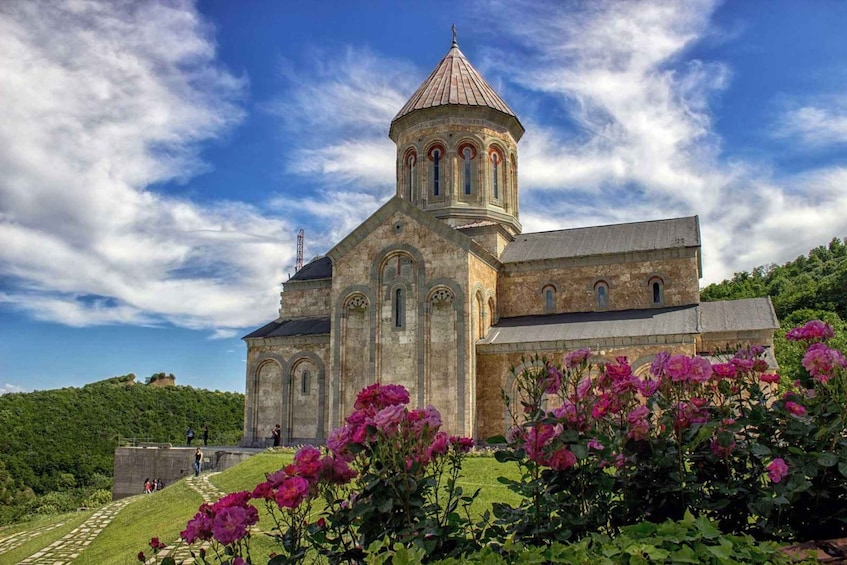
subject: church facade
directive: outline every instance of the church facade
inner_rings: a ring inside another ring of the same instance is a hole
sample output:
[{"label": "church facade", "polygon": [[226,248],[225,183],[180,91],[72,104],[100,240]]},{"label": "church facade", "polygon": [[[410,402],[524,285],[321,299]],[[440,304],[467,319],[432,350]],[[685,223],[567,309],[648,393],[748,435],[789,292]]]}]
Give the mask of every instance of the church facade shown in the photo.
[{"label": "church facade", "polygon": [[454,40],[451,49],[390,123],[389,137],[396,143],[396,194],[324,256],[313,260],[284,283],[278,318],[244,337],[248,349],[243,445],[263,445],[279,423],[285,443],[321,442],[352,410],[357,391],[375,382],[402,384],[417,407],[432,404],[441,412],[445,430],[480,440],[504,432],[507,423],[499,391],[511,392],[510,367],[522,370],[523,359],[536,353],[559,360],[569,351],[588,346],[599,361],[627,355],[636,374],[646,370],[657,352],[664,351],[704,356],[730,345],[757,344],[771,347],[777,320],[769,298],[699,303],[699,282],[702,272],[699,222],[697,216],[524,234],[519,220],[518,143],[525,130],[515,114],[468,61]]}]

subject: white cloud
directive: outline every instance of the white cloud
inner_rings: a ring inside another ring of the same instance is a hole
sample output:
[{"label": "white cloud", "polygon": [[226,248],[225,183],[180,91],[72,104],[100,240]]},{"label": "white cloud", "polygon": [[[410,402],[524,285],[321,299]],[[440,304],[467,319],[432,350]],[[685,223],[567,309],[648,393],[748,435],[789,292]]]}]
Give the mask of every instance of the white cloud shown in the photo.
[{"label": "white cloud", "polygon": [[827,104],[801,106],[787,110],[781,115],[774,133],[776,137],[784,138],[795,146],[810,146],[814,148],[836,144],[842,144],[847,143],[847,99],[843,100],[834,99]]},{"label": "white cloud", "polygon": [[285,164],[287,172],[302,176],[316,187],[311,197],[296,199],[286,195],[276,195],[268,202],[270,209],[283,210],[297,209],[300,216],[309,215],[322,232],[307,234],[308,248],[324,253],[387,200],[394,192],[396,148],[387,135],[390,122],[424,76],[408,62],[382,56],[366,49],[348,47],[341,53],[322,51],[313,53],[304,68],[295,70],[291,62],[285,61],[282,72],[287,81],[285,90],[265,108],[279,118],[293,143]]},{"label": "white cloud", "polygon": [[[787,176],[756,163],[740,162],[722,153],[721,140],[712,127],[711,98],[730,86],[731,70],[723,62],[686,59],[689,46],[721,34],[710,22],[715,2],[595,2],[585,5],[512,2],[494,2],[497,9],[497,33],[515,42],[508,53],[523,53],[522,58],[495,51],[488,57],[501,63],[492,67],[503,81],[516,81],[524,91],[526,135],[521,144],[520,174],[523,224],[527,231],[697,214],[701,217],[705,282],[711,282],[760,264],[786,261],[847,231],[843,170],[809,170],[805,174]],[[802,142],[815,143],[844,139],[843,108],[831,103],[827,110],[805,108],[788,116],[784,130],[792,129]],[[570,131],[549,121],[548,116],[565,113],[576,127]]]},{"label": "white cloud", "polygon": [[0,385],[0,395],[2,395],[11,393],[15,393],[26,392],[26,390],[23,386],[7,383],[4,385]]},{"label": "white cloud", "polygon": [[283,274],[280,265],[294,254],[288,227],[284,221],[266,216],[252,206],[231,202],[198,203],[151,190],[151,184],[187,179],[208,169],[199,155],[203,142],[226,133],[243,118],[242,102],[248,83],[217,64],[212,32],[189,1],[136,3],[8,2],[0,6],[0,165],[0,271],[14,282],[1,302],[42,319],[77,326],[104,324],[154,324],[167,321],[183,327],[229,333],[235,328],[259,323],[275,310],[275,289]]}]

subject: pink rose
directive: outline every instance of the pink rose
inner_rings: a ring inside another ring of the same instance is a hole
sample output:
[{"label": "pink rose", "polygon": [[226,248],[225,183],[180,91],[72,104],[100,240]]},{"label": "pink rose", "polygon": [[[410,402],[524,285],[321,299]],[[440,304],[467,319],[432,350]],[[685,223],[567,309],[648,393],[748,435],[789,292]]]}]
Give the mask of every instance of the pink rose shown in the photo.
[{"label": "pink rose", "polygon": [[692,366],[691,359],[684,355],[672,355],[667,361],[664,368],[665,372],[671,379],[673,381],[679,382],[688,380],[692,370]]},{"label": "pink rose", "polygon": [[792,401],[786,401],[785,406],[786,410],[790,413],[797,416],[802,416],[806,414],[806,408],[799,404]]},{"label": "pink rose", "polygon": [[775,483],[779,483],[784,478],[788,475],[789,467],[782,458],[775,458],[767,467],[768,474],[771,481]]},{"label": "pink rose", "polygon": [[577,460],[575,454],[567,448],[562,448],[553,452],[549,461],[549,465],[552,469],[561,471],[573,467],[576,463]]},{"label": "pink rose", "polygon": [[282,508],[295,508],[301,504],[305,499],[309,491],[309,482],[303,477],[290,477],[279,486],[276,496],[276,502]]}]

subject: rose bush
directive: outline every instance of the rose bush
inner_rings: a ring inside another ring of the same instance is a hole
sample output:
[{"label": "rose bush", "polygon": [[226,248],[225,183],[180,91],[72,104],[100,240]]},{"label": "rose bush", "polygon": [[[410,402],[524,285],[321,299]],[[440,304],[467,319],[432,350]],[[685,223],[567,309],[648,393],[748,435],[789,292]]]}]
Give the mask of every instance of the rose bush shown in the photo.
[{"label": "rose bush", "polygon": [[[789,332],[786,338],[806,346],[802,364],[808,374],[790,383],[769,372],[762,347],[745,347],[717,358],[658,353],[647,370],[636,375],[626,358],[597,362],[586,348],[569,353],[559,365],[542,357],[523,362],[532,368],[512,375],[514,386],[501,394],[511,421],[506,434],[490,440],[499,446],[497,461],[517,464],[519,479],[499,479],[522,497],[518,505],[497,504],[475,524],[468,509],[479,491],[466,495],[458,484],[463,460],[474,444],[469,438],[451,437],[441,430],[441,414],[432,406],[408,409],[409,394],[402,386],[375,384],[361,391],[344,426],[332,431],[323,450],[308,445],[297,451],[292,464],[270,474],[250,492],[233,493],[212,504],[204,504],[181,533],[185,543],[207,542],[213,551],[198,551],[200,563],[210,556],[223,563],[252,563],[248,545],[259,516],[254,504],[263,503],[275,525],[270,532],[281,548],[270,563],[299,562],[308,554],[331,562],[388,562],[401,553],[431,560],[462,557],[480,549],[508,554],[510,544],[549,545],[601,534],[615,536],[634,523],[692,520],[690,513],[719,524],[723,532],[776,540],[842,537],[847,529],[847,358],[826,343],[833,333],[827,325],[816,320]],[[155,537],[150,544],[155,554],[165,547]]]}]

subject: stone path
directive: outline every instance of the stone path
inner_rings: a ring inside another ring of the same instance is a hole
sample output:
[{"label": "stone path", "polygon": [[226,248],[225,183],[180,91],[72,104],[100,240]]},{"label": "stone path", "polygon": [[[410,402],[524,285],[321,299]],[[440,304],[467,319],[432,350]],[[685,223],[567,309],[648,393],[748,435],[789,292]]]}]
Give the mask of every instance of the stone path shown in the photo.
[{"label": "stone path", "polygon": [[59,522],[54,524],[40,528],[18,532],[3,538],[0,538],[0,555],[10,551],[26,542],[35,538],[46,532],[59,527],[65,524],[65,522]]},{"label": "stone path", "polygon": [[[79,526],[63,537],[20,562],[21,565],[64,565],[70,563],[77,558],[100,533],[128,503],[133,501],[136,497],[128,497],[109,504],[99,509],[89,518]],[[57,526],[34,531],[38,534]]]},{"label": "stone path", "polygon": [[[189,546],[179,539],[167,545],[165,549],[161,550],[155,558],[151,557],[145,564],[152,564],[161,559],[168,556],[172,556],[177,564],[195,563],[191,555],[191,551],[198,553],[201,547],[208,550],[210,544],[206,543]],[[215,502],[225,494],[209,482],[209,477],[217,473],[202,474],[198,477],[190,477],[186,478],[187,485],[202,496],[204,502],[211,503]]]}]

